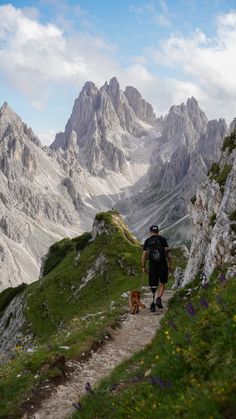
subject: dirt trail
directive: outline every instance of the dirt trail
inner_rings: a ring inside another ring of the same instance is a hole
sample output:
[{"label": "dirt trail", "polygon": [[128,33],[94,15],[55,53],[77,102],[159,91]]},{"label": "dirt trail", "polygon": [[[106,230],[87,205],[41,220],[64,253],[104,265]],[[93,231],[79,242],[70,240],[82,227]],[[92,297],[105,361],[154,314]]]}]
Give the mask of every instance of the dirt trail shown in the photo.
[{"label": "dirt trail", "polygon": [[[124,319],[119,329],[112,331],[112,338],[108,340],[106,344],[101,347],[95,352],[84,362],[78,362],[74,361],[68,362],[68,366],[73,366],[74,369],[66,382],[56,388],[49,398],[43,400],[41,406],[35,414],[31,415],[24,415],[22,419],[60,419],[69,417],[75,410],[72,404],[78,401],[86,393],[85,386],[88,381],[92,388],[103,378],[108,375],[116,366],[136,352],[141,349],[151,341],[160,325],[160,320],[163,316],[165,310],[158,310],[158,313],[150,313],[149,308],[151,298],[150,293],[142,299],[146,305],[146,309],[142,309],[138,315],[127,314]],[[173,295],[173,291],[167,290],[163,299],[165,307],[170,297]]]}]

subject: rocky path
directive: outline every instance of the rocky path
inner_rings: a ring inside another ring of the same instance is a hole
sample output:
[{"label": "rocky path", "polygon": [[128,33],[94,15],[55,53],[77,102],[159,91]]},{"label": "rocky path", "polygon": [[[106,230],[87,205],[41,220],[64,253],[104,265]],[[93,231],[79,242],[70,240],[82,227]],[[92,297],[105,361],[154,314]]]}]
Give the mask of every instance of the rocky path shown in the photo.
[{"label": "rocky path", "polygon": [[[157,329],[159,328],[160,322],[165,310],[160,310],[156,313],[150,313],[149,309],[150,301],[150,294],[142,299],[146,305],[146,309],[142,309],[138,315],[127,314],[122,322],[121,327],[112,331],[111,339],[104,345],[91,355],[91,357],[84,362],[78,362],[74,361],[68,362],[68,366],[73,367],[73,372],[64,384],[58,386],[48,399],[43,400],[40,409],[32,415],[24,415],[23,419],[58,419],[70,417],[74,410],[72,403],[78,402],[86,391],[84,386],[89,382],[92,388],[103,378],[106,376],[119,364],[141,349],[152,340]],[[163,299],[165,306],[170,297],[173,295],[173,291],[167,290]]]}]

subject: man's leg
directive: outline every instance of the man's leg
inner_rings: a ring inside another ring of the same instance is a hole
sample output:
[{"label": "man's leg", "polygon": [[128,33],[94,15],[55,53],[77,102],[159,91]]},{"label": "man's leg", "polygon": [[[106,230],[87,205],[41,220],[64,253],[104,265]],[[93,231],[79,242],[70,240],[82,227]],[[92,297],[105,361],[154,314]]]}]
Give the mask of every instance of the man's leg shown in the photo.
[{"label": "man's leg", "polygon": [[168,268],[164,266],[165,267],[160,267],[159,273],[160,277],[160,284],[158,290],[158,295],[156,300],[156,304],[157,308],[163,309],[162,301],[162,297],[164,293],[165,287],[165,285],[168,279]]},{"label": "man's leg", "polygon": [[161,298],[162,298],[162,297],[164,293],[165,287],[165,283],[160,282],[160,284],[158,290],[158,297]]}]

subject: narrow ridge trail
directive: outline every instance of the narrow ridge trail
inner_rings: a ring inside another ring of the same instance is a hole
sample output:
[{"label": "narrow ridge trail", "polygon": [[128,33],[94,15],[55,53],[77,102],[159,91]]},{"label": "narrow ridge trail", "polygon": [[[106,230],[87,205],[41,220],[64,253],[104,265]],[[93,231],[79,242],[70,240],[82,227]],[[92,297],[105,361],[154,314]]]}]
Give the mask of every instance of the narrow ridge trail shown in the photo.
[{"label": "narrow ridge trail", "polygon": [[[57,419],[68,418],[75,410],[72,403],[78,402],[82,396],[86,393],[85,386],[89,382],[92,388],[98,384],[100,380],[110,374],[115,367],[151,342],[157,330],[160,326],[160,321],[166,310],[159,310],[155,313],[150,313],[149,307],[152,299],[150,292],[141,299],[146,304],[146,308],[140,310],[139,314],[135,315],[128,314],[124,316],[120,327],[111,332],[111,338],[85,361],[80,362],[71,360],[67,362],[68,367],[73,367],[73,371],[69,376],[66,382],[58,386],[50,396],[42,401],[41,405],[37,412],[32,414],[25,414],[22,419]],[[172,296],[174,292],[170,290],[166,290],[163,299],[166,308],[168,301]]]}]

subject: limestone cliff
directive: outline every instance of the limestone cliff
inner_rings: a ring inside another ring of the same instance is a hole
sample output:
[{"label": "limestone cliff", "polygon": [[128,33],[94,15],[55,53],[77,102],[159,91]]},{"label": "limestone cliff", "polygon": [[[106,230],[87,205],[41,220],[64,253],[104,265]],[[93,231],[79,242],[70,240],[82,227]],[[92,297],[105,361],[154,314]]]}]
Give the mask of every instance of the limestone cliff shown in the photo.
[{"label": "limestone cliff", "polygon": [[185,273],[184,284],[190,282],[199,271],[203,271],[208,278],[215,268],[220,267],[225,264],[232,266],[236,270],[236,132],[235,127],[231,124],[232,133],[225,138],[219,162],[213,164],[210,170],[206,181],[197,192],[196,196],[192,198],[192,202],[189,209],[192,218],[193,230],[193,236],[189,260]]}]

